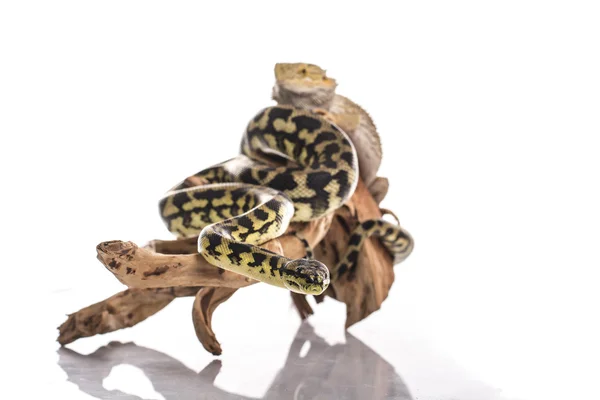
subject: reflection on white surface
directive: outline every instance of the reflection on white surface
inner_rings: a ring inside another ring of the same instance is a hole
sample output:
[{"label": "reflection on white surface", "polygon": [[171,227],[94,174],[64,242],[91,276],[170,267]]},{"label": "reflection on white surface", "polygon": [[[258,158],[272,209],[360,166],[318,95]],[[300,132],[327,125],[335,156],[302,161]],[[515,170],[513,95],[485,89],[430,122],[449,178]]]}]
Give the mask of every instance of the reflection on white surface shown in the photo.
[{"label": "reflection on white surface", "polygon": [[[59,365],[67,374],[68,380],[76,384],[81,391],[101,399],[197,399],[249,399],[253,398],[230,393],[215,386],[214,381],[221,369],[221,361],[216,359],[198,373],[176,359],[155,350],[130,343],[111,342],[86,356],[66,348],[59,349]],[[278,373],[263,399],[385,399],[412,400],[408,388],[392,366],[362,342],[348,333],[344,344],[329,345],[324,339],[316,335],[309,324],[305,323],[300,326],[291,346],[284,366]],[[106,378],[119,367],[125,365],[133,366],[142,371],[152,385],[156,393],[152,393],[137,372],[127,374],[129,378],[138,379],[134,384],[137,394],[130,394],[124,389],[123,380],[115,379],[110,385],[106,385]],[[111,389],[116,385],[122,388]],[[145,394],[139,393],[142,387]]]},{"label": "reflection on white surface", "polygon": [[127,364],[120,364],[120,365],[113,367],[109,375],[102,382],[104,388],[109,391],[120,391],[129,394],[136,394],[140,397],[149,400],[166,400],[163,396],[155,391],[153,385],[140,368]]}]

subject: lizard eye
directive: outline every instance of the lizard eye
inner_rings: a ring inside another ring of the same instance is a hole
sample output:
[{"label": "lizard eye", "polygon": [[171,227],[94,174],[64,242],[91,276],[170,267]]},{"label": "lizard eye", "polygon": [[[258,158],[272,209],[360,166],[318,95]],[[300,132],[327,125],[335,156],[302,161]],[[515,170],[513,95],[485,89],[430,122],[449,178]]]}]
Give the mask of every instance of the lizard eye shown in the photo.
[{"label": "lizard eye", "polygon": [[305,68],[300,71],[302,74],[306,74],[307,72],[307,71]]}]

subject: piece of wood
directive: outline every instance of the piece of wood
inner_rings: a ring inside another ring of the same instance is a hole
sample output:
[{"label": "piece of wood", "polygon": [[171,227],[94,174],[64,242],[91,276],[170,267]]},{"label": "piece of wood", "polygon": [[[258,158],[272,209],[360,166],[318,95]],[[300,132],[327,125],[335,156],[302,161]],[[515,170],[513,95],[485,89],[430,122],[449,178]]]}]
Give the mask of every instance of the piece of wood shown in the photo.
[{"label": "piece of wood", "polygon": [[[148,249],[138,247],[134,242],[111,241],[100,243],[97,247],[98,260],[121,282],[130,288],[155,288],[201,286],[208,286],[238,288],[252,284],[257,281],[241,275],[211,265],[199,254],[192,254],[172,255],[156,253]],[[276,244],[271,244],[270,247],[276,247]]]},{"label": "piece of wood", "polygon": [[[148,248],[140,248],[135,243],[115,240],[101,243],[96,247],[98,260],[121,282],[131,288],[147,288],[193,286],[207,286],[237,288],[247,286],[257,282],[253,279],[210,265],[201,254],[167,254],[157,253]],[[293,259],[305,257],[305,246],[295,235],[287,234],[283,236],[260,245],[269,250]],[[315,246],[324,236],[327,232],[333,216],[327,216],[305,224],[294,224],[289,227],[291,231],[299,232],[308,242],[311,246]],[[182,244],[154,241],[150,247],[168,248],[171,252],[174,248],[187,248],[189,244],[186,238]]]},{"label": "piece of wood", "polygon": [[221,287],[214,288],[206,287],[198,291],[195,298],[192,313],[192,317],[196,334],[201,343],[205,349],[214,355],[220,355],[222,351],[221,347],[212,329],[212,315],[216,308],[231,297],[238,289],[234,289]]},{"label": "piece of wood", "polygon": [[[59,343],[66,344],[80,338],[109,332],[134,325],[168,305],[175,297],[197,295],[194,303],[193,320],[196,333],[203,346],[214,354],[220,354],[221,348],[212,329],[211,323],[212,315],[216,308],[233,294],[237,288],[244,287],[258,282],[238,274],[218,268],[206,262],[202,256],[194,252],[194,238],[169,241],[154,240],[142,249],[132,242],[114,241],[102,242],[97,246],[98,260],[123,283],[131,288],[112,297],[71,314],[59,329]],[[306,224],[292,224],[289,232],[299,232],[311,246],[315,246],[328,231],[333,216],[328,216]],[[263,247],[291,258],[302,258],[305,253],[304,245],[295,235],[287,234],[279,238],[265,243]],[[168,254],[157,253],[151,249],[159,249]]]},{"label": "piece of wood", "polygon": [[[61,325],[58,341],[64,345],[80,338],[108,332],[132,326],[168,305],[175,297],[196,296],[192,313],[196,334],[205,349],[214,354],[220,354],[222,349],[212,329],[212,316],[217,307],[229,298],[240,288],[256,283],[253,279],[210,265],[197,251],[196,238],[165,241],[156,240],[141,248],[132,242],[112,241],[100,243],[97,247],[98,258],[105,267],[130,289],[69,315],[67,321]],[[347,203],[333,214],[312,222],[291,224],[286,235],[265,243],[264,247],[290,258],[301,258],[305,256],[304,244],[293,232],[305,238],[313,248],[315,257],[331,268],[331,284],[324,294],[315,297],[319,304],[326,295],[345,303],[347,307],[346,328],[363,319],[379,308],[387,296],[394,279],[391,257],[375,237],[366,240],[360,253],[357,266],[353,272],[340,275],[336,267],[346,249],[350,232],[362,220],[380,218],[382,214],[377,204],[363,183],[359,181],[355,193]],[[315,313],[304,295],[292,293],[292,298],[302,320]]]},{"label": "piece of wood", "polygon": [[152,240],[143,247],[156,253],[167,254],[194,254],[198,252],[198,236],[178,239],[174,240]]},{"label": "piece of wood", "polygon": [[59,327],[59,334],[58,341],[61,345],[65,345],[83,337],[106,333],[133,326],[159,311],[169,304],[172,300],[178,297],[193,296],[198,292],[199,287],[180,287],[178,288],[141,289],[129,289],[114,295],[107,299],[84,308],[68,316],[67,320]]}]

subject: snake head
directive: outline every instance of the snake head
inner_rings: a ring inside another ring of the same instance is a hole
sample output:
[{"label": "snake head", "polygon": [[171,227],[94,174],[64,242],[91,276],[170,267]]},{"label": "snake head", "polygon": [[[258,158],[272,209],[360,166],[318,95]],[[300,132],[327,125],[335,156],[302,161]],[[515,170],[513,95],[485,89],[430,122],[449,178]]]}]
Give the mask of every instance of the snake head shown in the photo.
[{"label": "snake head", "polygon": [[322,293],[328,286],[330,282],[330,276],[328,268],[322,263],[316,260],[308,259],[295,259],[287,262],[280,270],[285,287],[291,291],[303,294],[318,295]]}]

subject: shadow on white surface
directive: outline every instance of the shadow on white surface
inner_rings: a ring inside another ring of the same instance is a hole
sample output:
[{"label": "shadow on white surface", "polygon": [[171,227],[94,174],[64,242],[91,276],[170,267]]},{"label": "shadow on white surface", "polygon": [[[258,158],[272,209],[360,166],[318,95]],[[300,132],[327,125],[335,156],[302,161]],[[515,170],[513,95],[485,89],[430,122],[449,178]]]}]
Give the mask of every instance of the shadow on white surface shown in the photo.
[{"label": "shadow on white surface", "polygon": [[[385,399],[412,400],[408,388],[392,366],[366,345],[350,334],[346,333],[346,343],[330,345],[317,335],[309,324],[304,323],[300,327],[290,348],[286,362],[262,399]],[[143,398],[117,390],[108,390],[103,384],[104,379],[109,376],[114,367],[125,364],[139,368],[151,382],[155,391],[165,399],[253,399],[225,391],[215,386],[214,381],[221,369],[221,360],[215,360],[199,372],[190,369],[178,360],[158,351],[131,343],[113,342],[86,356],[66,348],[59,349],[59,366],[67,373],[69,381],[74,383],[83,392],[101,399],[139,399]]]}]

